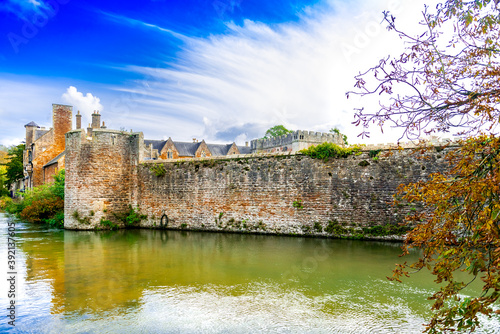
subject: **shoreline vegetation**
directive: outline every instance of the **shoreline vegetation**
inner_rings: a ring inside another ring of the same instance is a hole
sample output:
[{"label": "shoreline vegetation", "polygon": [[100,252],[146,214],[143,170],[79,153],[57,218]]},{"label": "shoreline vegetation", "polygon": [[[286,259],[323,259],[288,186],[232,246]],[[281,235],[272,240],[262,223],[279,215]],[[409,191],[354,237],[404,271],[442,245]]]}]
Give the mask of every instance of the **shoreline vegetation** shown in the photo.
[{"label": "shoreline vegetation", "polygon": [[25,192],[17,192],[17,198],[11,198],[7,196],[0,198],[0,210],[11,214],[24,221],[34,223],[45,223],[55,227],[64,228],[64,194],[65,170],[61,169],[54,177],[54,182],[49,184],[45,184],[34,188]]}]

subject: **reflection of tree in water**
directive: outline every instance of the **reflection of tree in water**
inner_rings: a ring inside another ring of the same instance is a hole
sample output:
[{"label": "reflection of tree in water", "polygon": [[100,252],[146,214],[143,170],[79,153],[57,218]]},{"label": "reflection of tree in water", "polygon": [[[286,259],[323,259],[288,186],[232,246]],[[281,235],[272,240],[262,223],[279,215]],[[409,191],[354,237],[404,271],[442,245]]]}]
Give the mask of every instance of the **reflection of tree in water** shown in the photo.
[{"label": "reflection of tree in water", "polygon": [[50,232],[40,233],[40,226],[31,226],[18,237],[19,242],[17,244],[20,249],[26,256],[26,282],[34,282],[42,280],[49,283],[53,291],[51,304],[52,306],[51,313],[57,314],[64,312],[65,298],[65,272],[64,249],[64,231],[55,230]]}]

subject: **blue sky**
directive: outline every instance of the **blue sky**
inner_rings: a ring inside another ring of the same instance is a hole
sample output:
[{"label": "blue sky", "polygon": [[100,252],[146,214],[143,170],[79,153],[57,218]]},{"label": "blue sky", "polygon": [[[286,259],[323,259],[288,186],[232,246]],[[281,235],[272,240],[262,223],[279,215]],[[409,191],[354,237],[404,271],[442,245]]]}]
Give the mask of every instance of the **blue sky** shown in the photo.
[{"label": "blue sky", "polygon": [[[172,138],[181,142],[197,138],[212,142],[244,142],[264,135],[266,128],[283,123],[287,128],[328,132],[331,127],[338,127],[355,143],[360,130],[352,126],[353,107],[368,104],[375,105],[376,101],[347,101],[344,94],[354,85],[353,75],[377,63],[380,58],[390,53],[397,54],[403,47],[396,35],[387,32],[381,23],[383,10],[391,10],[405,24],[416,26],[423,6],[422,1],[384,0],[324,1],[316,0],[274,1],[252,0],[188,0],[180,1],[158,0],[128,1],[66,0],[3,0],[0,5],[0,144],[15,145],[24,139],[24,124],[34,120],[38,125],[51,127],[51,103],[71,104],[84,115],[84,122],[88,123],[92,110],[100,110],[108,128],[142,131],[148,139]],[[367,142],[392,142],[398,139],[398,132],[388,129],[383,137],[377,129],[373,129],[373,135]]]}]

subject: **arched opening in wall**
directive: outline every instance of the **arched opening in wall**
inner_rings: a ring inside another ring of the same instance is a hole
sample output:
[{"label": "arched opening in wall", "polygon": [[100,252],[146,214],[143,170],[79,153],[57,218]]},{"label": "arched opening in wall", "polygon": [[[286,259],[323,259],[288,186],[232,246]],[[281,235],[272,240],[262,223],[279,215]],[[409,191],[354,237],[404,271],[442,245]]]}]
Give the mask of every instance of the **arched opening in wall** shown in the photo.
[{"label": "arched opening in wall", "polygon": [[166,214],[162,214],[164,215],[161,218],[160,223],[160,227],[162,228],[166,228],[168,224],[168,222],[169,220],[167,215]]}]

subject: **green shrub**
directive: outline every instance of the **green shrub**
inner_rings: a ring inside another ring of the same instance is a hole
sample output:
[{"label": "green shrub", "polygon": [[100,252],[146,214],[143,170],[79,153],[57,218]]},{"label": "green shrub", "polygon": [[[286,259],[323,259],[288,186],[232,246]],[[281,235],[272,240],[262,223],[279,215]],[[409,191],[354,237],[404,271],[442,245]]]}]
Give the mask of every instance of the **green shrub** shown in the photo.
[{"label": "green shrub", "polygon": [[318,145],[309,147],[309,148],[301,150],[300,152],[309,156],[313,158],[325,160],[325,161],[331,158],[345,158],[356,153],[360,152],[361,148],[359,145],[355,145],[351,146],[345,148],[335,144],[331,143],[323,143]]},{"label": "green shrub", "polygon": [[64,221],[64,195],[65,173],[64,168],[54,176],[54,182],[50,184],[45,184],[34,188],[23,193],[19,193],[19,198],[13,199],[3,197],[0,201],[0,208],[5,211],[29,222],[40,223],[47,223],[53,226],[59,227],[63,227]]},{"label": "green shrub", "polygon": [[147,218],[147,216],[140,213],[138,208],[134,209],[130,204],[127,212],[117,214],[113,212],[113,215],[125,225],[125,227],[129,227],[138,225],[142,220]]},{"label": "green shrub", "polygon": [[58,211],[54,216],[46,221],[48,224],[54,227],[63,228],[64,226],[64,211]]},{"label": "green shrub", "polygon": [[369,157],[373,159],[373,158],[377,157],[382,150],[380,149],[376,149],[378,150],[370,150],[368,153]]},{"label": "green shrub", "polygon": [[101,218],[100,223],[101,226],[105,227],[109,227],[110,230],[114,230],[118,229],[119,226],[118,225],[114,223],[109,220],[105,220],[104,218]]},{"label": "green shrub", "polygon": [[326,232],[332,234],[336,235],[340,235],[348,233],[348,229],[347,229],[340,224],[337,220],[332,220],[334,221],[329,221],[327,226],[325,229]]},{"label": "green shrub", "polygon": [[151,166],[150,169],[157,177],[161,177],[165,175],[166,175],[166,170],[163,164],[155,164]]}]

